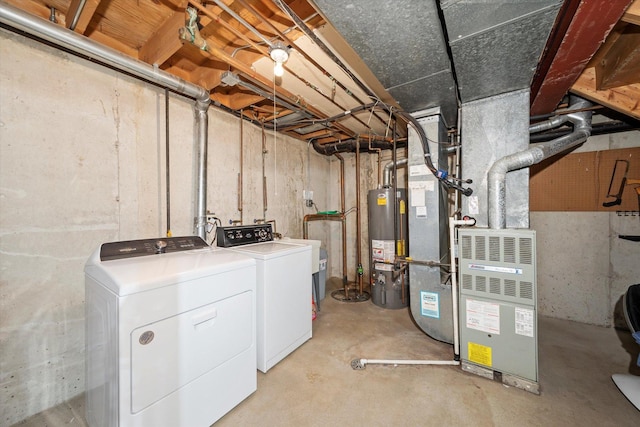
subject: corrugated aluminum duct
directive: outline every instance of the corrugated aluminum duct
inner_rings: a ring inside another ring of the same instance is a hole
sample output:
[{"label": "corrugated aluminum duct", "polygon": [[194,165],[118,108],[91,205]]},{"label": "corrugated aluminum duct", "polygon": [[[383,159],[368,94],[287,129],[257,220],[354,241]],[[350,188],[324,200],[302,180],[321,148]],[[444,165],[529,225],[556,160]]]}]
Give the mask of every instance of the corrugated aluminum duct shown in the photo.
[{"label": "corrugated aluminum duct", "polygon": [[[572,96],[570,110],[577,110],[581,112],[569,114],[565,117],[575,126],[573,132],[550,141],[530,145],[527,150],[509,155],[500,159],[493,164],[488,173],[488,207],[489,229],[506,229],[506,176],[508,172],[534,165],[548,158],[565,151],[586,141],[591,133],[591,123],[592,111],[588,110],[592,103],[581,98]],[[558,120],[552,118],[548,122],[550,126],[556,124]],[[533,131],[545,128],[544,124],[533,127]]]}]

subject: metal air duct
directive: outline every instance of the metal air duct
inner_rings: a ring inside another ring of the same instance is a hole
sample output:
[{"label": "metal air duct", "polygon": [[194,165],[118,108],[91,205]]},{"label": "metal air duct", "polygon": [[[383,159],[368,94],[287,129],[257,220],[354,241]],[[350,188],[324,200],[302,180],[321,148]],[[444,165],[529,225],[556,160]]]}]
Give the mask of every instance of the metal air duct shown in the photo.
[{"label": "metal air duct", "polygon": [[[549,141],[531,145],[529,149],[503,157],[494,163],[488,173],[488,224],[490,229],[506,229],[506,174],[511,171],[531,166],[540,162],[547,158],[576,146],[587,140],[591,132],[591,111],[583,111],[565,116],[574,126],[574,130],[571,134]],[[581,98],[572,97],[570,110],[586,109],[592,104]],[[545,123],[533,126],[534,130],[548,129]],[[554,118],[548,121],[549,126],[559,121]]]},{"label": "metal air duct", "polygon": [[207,145],[208,117],[207,112],[210,102],[210,98],[208,90],[163,71],[144,62],[132,58],[111,48],[102,45],[88,38],[43,19],[36,17],[4,3],[0,3],[0,23],[47,41],[72,53],[93,59],[104,65],[168,89],[196,100],[194,108],[197,131],[197,187],[195,228],[198,236],[205,238],[206,213],[207,159]]}]

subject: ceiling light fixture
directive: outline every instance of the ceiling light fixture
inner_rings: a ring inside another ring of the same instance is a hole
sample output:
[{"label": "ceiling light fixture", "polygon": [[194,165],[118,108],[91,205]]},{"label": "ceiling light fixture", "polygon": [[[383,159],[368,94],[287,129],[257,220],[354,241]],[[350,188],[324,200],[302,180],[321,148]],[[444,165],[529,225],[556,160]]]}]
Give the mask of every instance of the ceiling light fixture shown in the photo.
[{"label": "ceiling light fixture", "polygon": [[283,42],[277,41],[271,45],[269,50],[269,54],[271,58],[275,63],[274,68],[274,74],[279,77],[283,76],[284,72],[283,64],[288,60],[289,56],[289,49]]}]

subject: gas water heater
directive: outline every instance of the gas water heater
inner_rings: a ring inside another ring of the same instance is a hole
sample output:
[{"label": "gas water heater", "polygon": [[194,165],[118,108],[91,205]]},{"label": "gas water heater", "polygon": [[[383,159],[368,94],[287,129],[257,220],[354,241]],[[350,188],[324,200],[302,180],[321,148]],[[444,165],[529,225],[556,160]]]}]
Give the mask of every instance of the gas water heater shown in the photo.
[{"label": "gas water heater", "polygon": [[373,303],[384,308],[396,309],[407,307],[409,300],[409,283],[407,271],[396,267],[395,256],[406,256],[408,225],[406,211],[406,203],[407,195],[405,189],[397,189],[394,197],[394,188],[382,188],[368,191],[368,221],[370,256],[371,286],[371,298]]}]

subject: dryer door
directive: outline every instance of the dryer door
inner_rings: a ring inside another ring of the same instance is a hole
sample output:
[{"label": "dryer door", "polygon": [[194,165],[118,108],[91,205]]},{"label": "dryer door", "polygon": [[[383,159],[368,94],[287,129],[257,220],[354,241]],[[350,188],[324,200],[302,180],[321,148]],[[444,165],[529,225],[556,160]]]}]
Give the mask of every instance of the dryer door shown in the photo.
[{"label": "dryer door", "polygon": [[131,333],[131,413],[135,414],[174,392],[195,379],[220,366],[230,359],[251,347],[255,321],[252,310],[252,292],[248,291],[135,329]]}]

